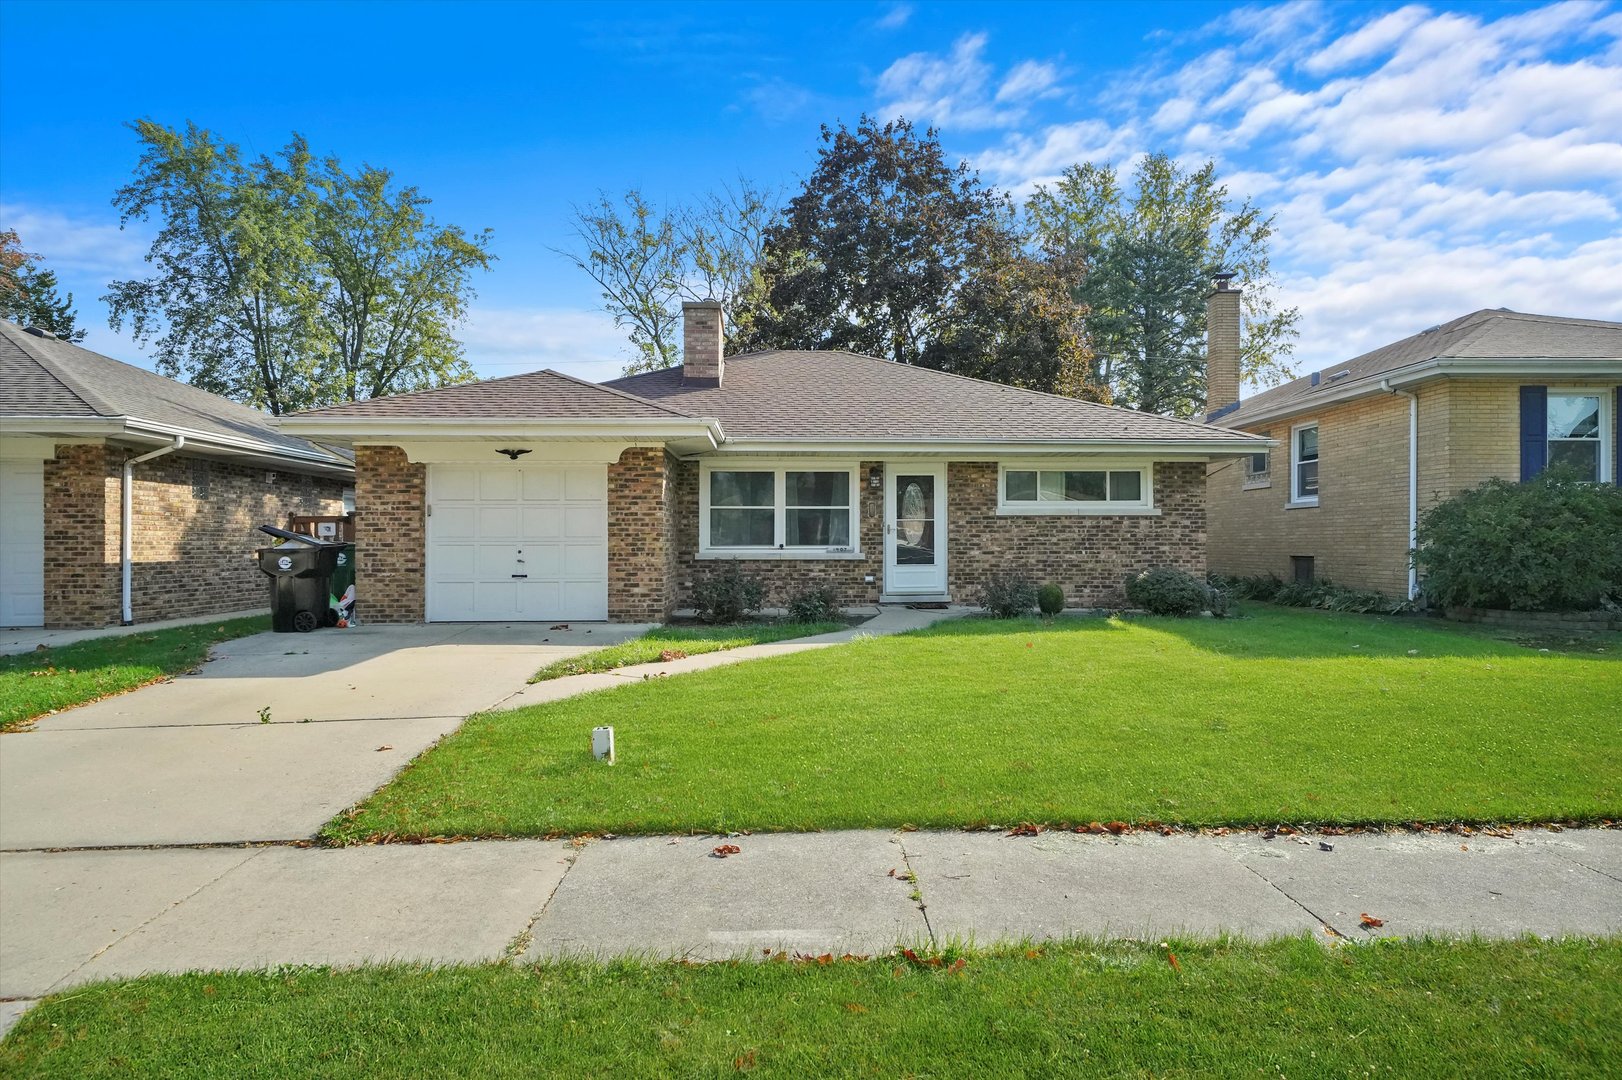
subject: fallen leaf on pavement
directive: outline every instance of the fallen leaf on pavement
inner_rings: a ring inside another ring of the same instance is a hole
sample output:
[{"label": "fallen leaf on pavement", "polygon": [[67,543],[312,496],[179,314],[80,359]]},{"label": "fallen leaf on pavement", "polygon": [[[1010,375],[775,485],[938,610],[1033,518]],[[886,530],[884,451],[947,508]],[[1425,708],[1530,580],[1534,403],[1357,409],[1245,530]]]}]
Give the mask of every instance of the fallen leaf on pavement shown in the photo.
[{"label": "fallen leaf on pavement", "polygon": [[377,747],[377,752],[389,751],[393,749],[393,746],[389,744],[385,744]]},{"label": "fallen leaf on pavement", "polygon": [[683,650],[677,649],[666,649],[661,651],[659,658],[661,662],[670,662],[681,659],[687,658],[687,654]]},{"label": "fallen leaf on pavement", "polygon": [[725,858],[740,853],[741,849],[736,844],[723,844],[715,847],[712,851],[712,857],[721,858]]},{"label": "fallen leaf on pavement", "polygon": [[1361,925],[1366,928],[1378,928],[1384,925],[1384,920],[1363,912],[1360,916]]},{"label": "fallen leaf on pavement", "polygon": [[1104,828],[1110,833],[1114,835],[1121,835],[1125,833],[1129,830],[1129,826],[1125,823],[1120,821],[1112,821],[1105,824]]},{"label": "fallen leaf on pavement", "polygon": [[1042,831],[1041,826],[1028,822],[1024,822],[1013,827],[1007,834],[1009,837],[1024,836],[1036,836]]}]

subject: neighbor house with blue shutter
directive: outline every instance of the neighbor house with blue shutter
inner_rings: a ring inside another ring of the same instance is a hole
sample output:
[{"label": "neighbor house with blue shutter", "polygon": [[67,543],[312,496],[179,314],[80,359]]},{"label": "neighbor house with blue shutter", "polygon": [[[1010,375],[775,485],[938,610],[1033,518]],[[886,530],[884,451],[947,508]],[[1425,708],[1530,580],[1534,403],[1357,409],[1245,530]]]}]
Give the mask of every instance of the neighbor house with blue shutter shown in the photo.
[{"label": "neighbor house with blue shutter", "polygon": [[1401,597],[1418,591],[1408,558],[1414,521],[1428,507],[1493,477],[1524,481],[1553,466],[1564,466],[1595,482],[1622,482],[1618,419],[1622,414],[1622,323],[1527,314],[1497,309],[1478,311],[1239,401],[1237,372],[1212,371],[1208,422],[1276,439],[1274,450],[1208,465],[1209,566],[1214,573],[1329,580]]}]

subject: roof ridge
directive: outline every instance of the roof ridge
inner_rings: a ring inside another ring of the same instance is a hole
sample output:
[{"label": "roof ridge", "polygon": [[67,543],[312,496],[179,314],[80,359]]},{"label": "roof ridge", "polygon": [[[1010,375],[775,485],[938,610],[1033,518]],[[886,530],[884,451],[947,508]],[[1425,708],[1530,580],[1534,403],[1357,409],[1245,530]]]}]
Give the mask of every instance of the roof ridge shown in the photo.
[{"label": "roof ridge", "polygon": [[[64,370],[53,359],[41,352],[33,345],[33,341],[44,340],[28,333],[20,325],[6,320],[8,335],[19,348],[65,388],[99,416],[108,417],[120,415],[106,400],[95,394]],[[117,363],[123,362],[77,345],[71,342],[66,343],[105,360]]]},{"label": "roof ridge", "polygon": [[608,385],[589,381],[548,368],[541,371],[582,386],[612,394],[639,404],[645,405],[685,419],[703,419],[694,414],[688,413],[649,399],[641,397]]},{"label": "roof ridge", "polygon": [[479,379],[387,395],[376,398],[369,398],[364,401],[344,401],[302,410],[292,415],[303,415],[323,412],[335,409],[346,408],[372,401],[396,400],[426,396],[476,385],[484,385],[533,378],[540,375],[551,374],[556,375],[560,373],[543,368],[511,375]]}]

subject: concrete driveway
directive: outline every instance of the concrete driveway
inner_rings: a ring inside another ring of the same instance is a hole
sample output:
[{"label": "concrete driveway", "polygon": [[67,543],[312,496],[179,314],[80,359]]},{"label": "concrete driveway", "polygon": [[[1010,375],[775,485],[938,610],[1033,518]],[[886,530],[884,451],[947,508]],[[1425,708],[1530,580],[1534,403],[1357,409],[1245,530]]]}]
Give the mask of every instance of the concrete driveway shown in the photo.
[{"label": "concrete driveway", "polygon": [[365,797],[470,713],[493,707],[523,689],[529,676],[549,661],[633,637],[646,627],[582,623],[560,631],[537,624],[441,624],[410,627],[365,626],[306,635],[264,634],[223,643],[198,673],[44,718],[31,731],[0,736],[0,850],[306,839],[334,814]]}]

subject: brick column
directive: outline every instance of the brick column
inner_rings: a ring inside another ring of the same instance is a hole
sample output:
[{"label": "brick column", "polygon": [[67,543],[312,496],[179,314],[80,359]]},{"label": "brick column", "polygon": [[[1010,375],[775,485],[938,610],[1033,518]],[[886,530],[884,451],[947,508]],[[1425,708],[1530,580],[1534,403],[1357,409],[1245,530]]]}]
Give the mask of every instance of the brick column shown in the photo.
[{"label": "brick column", "polygon": [[357,613],[362,622],[419,623],[425,618],[426,466],[410,462],[399,447],[362,446],[356,448],[356,475]]},{"label": "brick column", "polygon": [[119,567],[120,459],[105,445],[58,445],[54,459],[44,462],[44,611],[46,628],[91,628],[117,624],[120,617]]},{"label": "brick column", "polygon": [[663,448],[632,447],[608,468],[608,618],[616,622],[661,622],[668,618],[674,606],[674,520],[671,508],[673,488],[673,466]]}]

